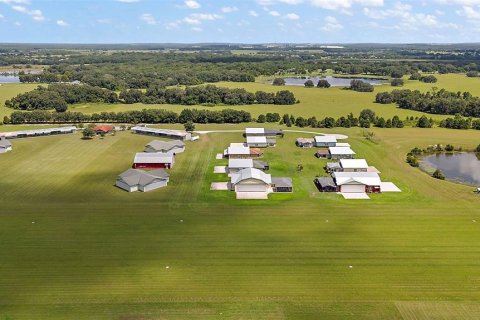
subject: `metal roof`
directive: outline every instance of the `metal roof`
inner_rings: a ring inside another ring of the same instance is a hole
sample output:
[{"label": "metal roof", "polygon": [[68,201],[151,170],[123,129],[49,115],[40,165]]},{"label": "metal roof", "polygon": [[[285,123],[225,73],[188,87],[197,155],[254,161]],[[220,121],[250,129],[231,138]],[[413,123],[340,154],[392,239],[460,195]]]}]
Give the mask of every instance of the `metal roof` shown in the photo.
[{"label": "metal roof", "polygon": [[175,148],[181,148],[185,146],[184,142],[179,140],[169,141],[153,140],[146,145],[146,147],[151,148],[157,151],[164,151],[166,152],[171,150]]},{"label": "metal roof", "polygon": [[289,177],[276,177],[272,178],[272,184],[276,185],[274,186],[277,187],[293,187],[292,179]]},{"label": "metal roof", "polygon": [[175,130],[162,129],[145,127],[136,126],[131,128],[132,131],[135,131],[149,133],[154,133],[168,135],[175,136],[184,137],[188,135],[188,133],[183,131]]},{"label": "metal roof", "polygon": [[161,169],[149,171],[140,170],[136,169],[130,169],[118,175],[118,179],[123,181],[125,183],[130,186],[144,186],[149,184],[157,180],[169,180],[169,175],[166,171]]},{"label": "metal roof", "polygon": [[340,164],[342,168],[347,169],[358,169],[356,168],[367,169],[368,167],[368,165],[365,159],[340,159]]},{"label": "metal roof", "polygon": [[228,163],[228,167],[231,168],[249,168],[253,167],[253,160],[251,159],[229,159]]},{"label": "metal roof", "polygon": [[362,184],[370,186],[378,186],[381,184],[381,180],[378,174],[374,172],[335,172],[331,175],[335,178],[337,185],[352,184]]},{"label": "metal roof", "polygon": [[243,154],[247,155],[250,154],[250,148],[242,143],[231,143],[229,147],[225,150],[228,155],[233,154]]},{"label": "metal roof", "polygon": [[266,144],[267,142],[267,138],[264,136],[248,136],[246,137],[247,141],[247,144],[253,144],[262,143]]},{"label": "metal roof", "polygon": [[245,131],[247,135],[250,134],[263,134],[265,133],[265,129],[263,128],[246,128]]},{"label": "metal roof", "polygon": [[322,136],[315,136],[315,142],[322,142],[326,143],[337,142],[336,136],[332,135],[326,135]]},{"label": "metal roof", "polygon": [[43,129],[39,129],[25,130],[9,132],[0,132],[0,137],[18,137],[19,135],[24,136],[30,136],[43,135],[50,134],[54,132],[56,132],[67,133],[72,131],[76,131],[78,129],[74,126],[69,126],[67,127],[47,128]]},{"label": "metal roof", "polygon": [[136,153],[134,160],[134,163],[140,164],[145,163],[173,163],[175,157],[171,154],[157,153],[145,153],[141,152],[143,153]]},{"label": "metal roof", "polygon": [[357,154],[349,147],[329,147],[329,151],[331,154],[342,155],[352,155]]},{"label": "metal roof", "polygon": [[1,138],[0,141],[0,147],[5,148],[11,147],[12,145],[10,141],[3,138]]},{"label": "metal roof", "polygon": [[233,184],[237,184],[242,181],[244,180],[253,179],[261,181],[266,184],[271,184],[272,180],[271,175],[267,174],[260,170],[255,168],[247,168],[241,170],[237,173],[231,175],[231,183]]}]

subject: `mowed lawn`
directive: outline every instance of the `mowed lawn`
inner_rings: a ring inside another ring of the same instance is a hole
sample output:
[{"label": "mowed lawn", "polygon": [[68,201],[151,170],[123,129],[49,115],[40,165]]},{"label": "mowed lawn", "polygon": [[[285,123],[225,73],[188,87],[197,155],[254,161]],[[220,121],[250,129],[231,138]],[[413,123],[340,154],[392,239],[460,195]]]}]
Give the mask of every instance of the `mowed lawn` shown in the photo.
[{"label": "mowed lawn", "polygon": [[[395,89],[407,89],[428,91],[435,87],[457,92],[469,91],[475,96],[480,96],[480,78],[469,78],[462,74],[449,74],[445,75],[436,75],[438,82],[434,84],[428,84],[417,81],[409,81],[405,76],[405,87],[393,87],[388,84],[376,86],[374,93],[363,93],[346,90],[342,87],[332,87],[328,89],[310,88],[295,86],[288,86],[276,87],[264,82],[246,83],[221,82],[214,85],[232,88],[243,88],[250,92],[255,92],[260,90],[270,92],[276,92],[280,90],[291,90],[301,103],[289,106],[261,105],[239,106],[217,106],[213,107],[201,106],[189,106],[197,108],[213,110],[220,110],[226,108],[250,111],[255,118],[260,114],[265,114],[269,112],[287,113],[308,118],[314,116],[320,119],[328,116],[337,118],[341,116],[346,116],[351,112],[357,116],[364,108],[369,108],[375,111],[377,115],[387,118],[391,118],[396,114],[402,119],[408,116],[419,117],[425,113],[397,108],[395,104],[385,105],[373,103],[378,92],[386,91],[390,92]],[[92,113],[105,111],[114,112],[154,108],[161,108],[178,112],[187,107],[182,105],[153,105],[135,104],[131,105],[119,104],[84,104],[74,106],[72,110],[88,113]],[[435,119],[442,119],[446,117],[441,115],[427,115]]]},{"label": "mowed lawn", "polygon": [[[302,150],[294,146],[295,139],[306,134],[287,133],[276,148],[266,150],[265,160],[269,161],[273,176],[293,176],[295,193],[287,195],[271,195],[269,201],[236,201],[232,192],[209,191],[210,181],[226,181],[226,176],[212,174],[213,166],[225,163],[214,158],[229,142],[242,141],[241,133],[214,133],[202,136],[199,141],[187,143],[187,151],[179,155],[168,187],[149,193],[127,193],[114,187],[115,176],[130,167],[135,151],[141,151],[150,138],[126,132],[90,141],[80,140],[81,134],[14,140],[14,152],[0,156],[2,175],[0,179],[0,319],[353,319],[476,319],[480,317],[480,198],[473,194],[471,187],[436,180],[404,163],[404,155],[411,147],[442,142],[470,148],[480,144],[480,132],[439,129],[375,129],[376,143],[365,141],[359,128],[330,131],[347,134],[354,150],[382,172],[382,180],[395,182],[404,193],[374,195],[370,201],[347,201],[334,194],[319,194],[311,181],[326,162],[313,157],[314,149]],[[295,170],[298,164],[305,166],[302,172]],[[198,129],[221,128],[199,125]],[[224,126],[231,130],[241,126]]]}]

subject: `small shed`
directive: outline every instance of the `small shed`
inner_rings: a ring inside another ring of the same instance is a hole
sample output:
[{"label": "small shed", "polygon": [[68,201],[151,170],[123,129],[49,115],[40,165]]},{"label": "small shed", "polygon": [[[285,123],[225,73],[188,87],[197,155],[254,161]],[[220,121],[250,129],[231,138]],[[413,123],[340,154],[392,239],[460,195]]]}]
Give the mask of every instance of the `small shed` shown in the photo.
[{"label": "small shed", "polygon": [[353,159],[355,152],[349,147],[329,147],[328,152],[329,150],[329,158],[332,159]]},{"label": "small shed", "polygon": [[106,134],[110,133],[114,131],[114,127],[110,125],[96,125],[93,130],[95,131],[97,135],[102,134]]},{"label": "small shed", "polygon": [[138,153],[135,155],[133,167],[135,169],[158,169],[162,168],[165,169],[169,169],[173,167],[175,160],[174,154],[156,153]]},{"label": "small shed", "polygon": [[314,183],[319,191],[322,192],[335,192],[337,191],[337,187],[332,177],[319,177],[314,180]]},{"label": "small shed", "polygon": [[330,154],[328,149],[318,149],[316,153],[315,154],[316,157],[319,158],[329,158]]},{"label": "small shed", "polygon": [[305,148],[312,148],[314,145],[314,139],[312,138],[299,138],[296,140],[296,144],[298,147]]},{"label": "small shed", "polygon": [[331,147],[335,147],[337,143],[337,141],[336,136],[332,135],[324,135],[322,136],[315,136],[314,140],[315,142],[315,146],[318,147],[326,148]]},{"label": "small shed", "polygon": [[185,151],[185,144],[183,141],[179,140],[165,141],[157,140],[153,140],[146,145],[144,151],[148,153],[163,153],[176,154],[181,153]]},{"label": "small shed", "polygon": [[293,186],[292,179],[288,177],[278,177],[276,178],[272,178],[272,188],[274,192],[282,193],[289,192],[293,192]]},{"label": "small shed", "polygon": [[117,177],[116,186],[124,190],[129,192],[133,192],[137,191],[146,192],[150,191],[167,186],[169,179],[169,174],[165,170],[161,169],[154,170],[150,171],[146,171],[135,169],[129,169],[121,174]]},{"label": "small shed", "polygon": [[12,145],[10,141],[2,137],[1,139],[0,137],[0,153],[5,153],[11,151],[12,151]]}]

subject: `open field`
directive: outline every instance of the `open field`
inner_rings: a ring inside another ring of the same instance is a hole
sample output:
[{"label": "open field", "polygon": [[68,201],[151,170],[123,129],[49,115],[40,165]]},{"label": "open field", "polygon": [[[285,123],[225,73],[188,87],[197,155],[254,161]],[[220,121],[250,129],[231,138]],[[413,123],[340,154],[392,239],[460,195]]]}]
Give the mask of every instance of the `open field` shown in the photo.
[{"label": "open field", "polygon": [[[199,141],[188,143],[186,152],[178,156],[168,187],[149,193],[129,194],[113,186],[116,175],[129,167],[136,151],[152,138],[125,132],[92,141],[82,141],[79,134],[74,135],[15,140],[13,152],[0,156],[2,170],[0,216],[0,319],[280,319],[431,319],[430,314],[437,319],[477,319],[480,315],[480,198],[472,193],[473,188],[434,179],[404,163],[404,154],[412,148],[442,142],[470,148],[480,144],[480,132],[440,129],[374,129],[378,142],[365,141],[359,128],[326,131],[347,134],[354,150],[382,172],[382,180],[395,182],[404,191],[399,194],[372,195],[372,200],[359,202],[343,200],[339,195],[317,193],[312,181],[325,162],[313,157],[314,149],[300,150],[293,145],[294,140],[303,134],[287,133],[276,148],[266,150],[265,160],[270,162],[272,176],[293,176],[294,194],[272,195],[268,201],[235,201],[233,193],[208,191],[211,181],[225,181],[226,176],[212,174],[213,167],[223,162],[214,158],[229,142],[242,141],[241,133],[220,133],[203,135]],[[244,128],[239,125],[196,126],[198,130]],[[305,168],[301,173],[295,170],[300,162]]]},{"label": "open field", "polygon": [[0,121],[3,121],[3,117],[10,114],[14,110],[4,107],[4,101],[10,99],[21,93],[33,90],[39,85],[37,84],[0,84]]}]

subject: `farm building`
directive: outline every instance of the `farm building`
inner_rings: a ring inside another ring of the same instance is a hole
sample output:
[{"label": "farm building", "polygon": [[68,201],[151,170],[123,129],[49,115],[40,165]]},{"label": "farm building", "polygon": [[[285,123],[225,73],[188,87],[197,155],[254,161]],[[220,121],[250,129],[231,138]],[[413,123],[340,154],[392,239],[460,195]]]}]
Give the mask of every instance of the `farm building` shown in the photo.
[{"label": "farm building", "polygon": [[335,182],[332,177],[319,177],[314,180],[314,184],[315,184],[319,191],[324,192],[336,192],[337,190],[337,186],[335,183]]},{"label": "farm building", "polygon": [[146,171],[135,169],[129,169],[121,174],[117,177],[116,186],[120,188],[129,192],[133,192],[137,191],[146,192],[150,191],[167,186],[169,179],[169,174],[165,170],[159,169],[150,171]]},{"label": "farm building", "polygon": [[339,162],[335,162],[327,163],[326,168],[327,172],[367,172],[368,170],[368,165],[365,159],[340,159],[340,161]]},{"label": "farm building", "polygon": [[245,132],[246,137],[253,136],[275,137],[283,137],[284,135],[283,131],[281,130],[272,129],[258,128],[247,128],[246,127]]},{"label": "farm building", "polygon": [[275,139],[268,138],[264,136],[248,136],[246,137],[247,143],[246,141],[247,146],[252,147],[264,148],[269,147],[273,147],[277,144]]},{"label": "farm building", "polygon": [[20,131],[8,132],[0,132],[0,137],[9,138],[7,139],[24,138],[35,137],[52,135],[76,133],[77,128],[73,126],[68,127],[48,128],[44,129],[24,130]]},{"label": "farm building", "polygon": [[315,147],[326,148],[331,147],[335,147],[337,143],[337,140],[335,136],[331,135],[325,135],[323,136],[316,136],[314,137]]},{"label": "farm building", "polygon": [[269,169],[269,166],[267,162],[254,160],[252,159],[229,159],[228,166],[228,172],[230,173],[234,173],[246,168],[253,168],[258,169],[264,171]]},{"label": "farm building", "polygon": [[131,128],[132,133],[141,134],[154,136],[187,141],[191,140],[191,133],[183,131],[152,128],[136,126]]},{"label": "farm building", "polygon": [[175,158],[174,154],[154,153],[136,153],[134,160],[133,168],[138,169],[146,168],[151,169],[165,168],[168,169],[172,168],[174,164]]},{"label": "farm building", "polygon": [[250,193],[254,192],[267,193],[271,191],[271,187],[272,179],[270,174],[267,174],[262,171],[258,169],[252,168],[246,168],[241,170],[236,173],[230,175],[231,179],[230,184],[230,189],[238,193],[239,192],[246,192]]},{"label": "farm building", "polygon": [[179,140],[165,141],[157,140],[153,140],[146,145],[144,151],[148,153],[161,153],[176,154],[181,153],[185,151],[185,144],[184,142]]},{"label": "farm building", "polygon": [[277,192],[281,193],[286,192],[293,192],[293,186],[292,179],[288,177],[280,177],[278,178],[272,178],[272,186],[273,192]]},{"label": "farm building", "polygon": [[374,172],[334,172],[332,176],[337,186],[337,191],[347,193],[377,193],[381,192],[381,180],[378,174]]},{"label": "farm building", "polygon": [[12,150],[12,146],[11,142],[4,138],[0,138],[0,154],[8,152]]},{"label": "farm building", "polygon": [[225,158],[234,159],[244,159],[257,158],[263,155],[263,154],[259,149],[255,148],[251,148],[247,146],[243,143],[231,143],[229,147],[228,148],[224,150],[224,154],[223,154]]},{"label": "farm building", "polygon": [[298,147],[305,148],[311,148],[313,147],[315,142],[314,139],[315,138],[299,138],[296,140],[296,144]]},{"label": "farm building", "polygon": [[316,157],[319,158],[329,158],[330,156],[329,150],[327,149],[318,149],[316,153],[315,154]]},{"label": "farm building", "polygon": [[97,135],[106,134],[112,133],[114,131],[114,127],[110,125],[99,125],[95,126],[93,130],[94,130]]},{"label": "farm building", "polygon": [[355,152],[349,147],[329,147],[328,152],[329,150],[329,157],[327,158],[334,159],[352,159],[355,154]]}]

